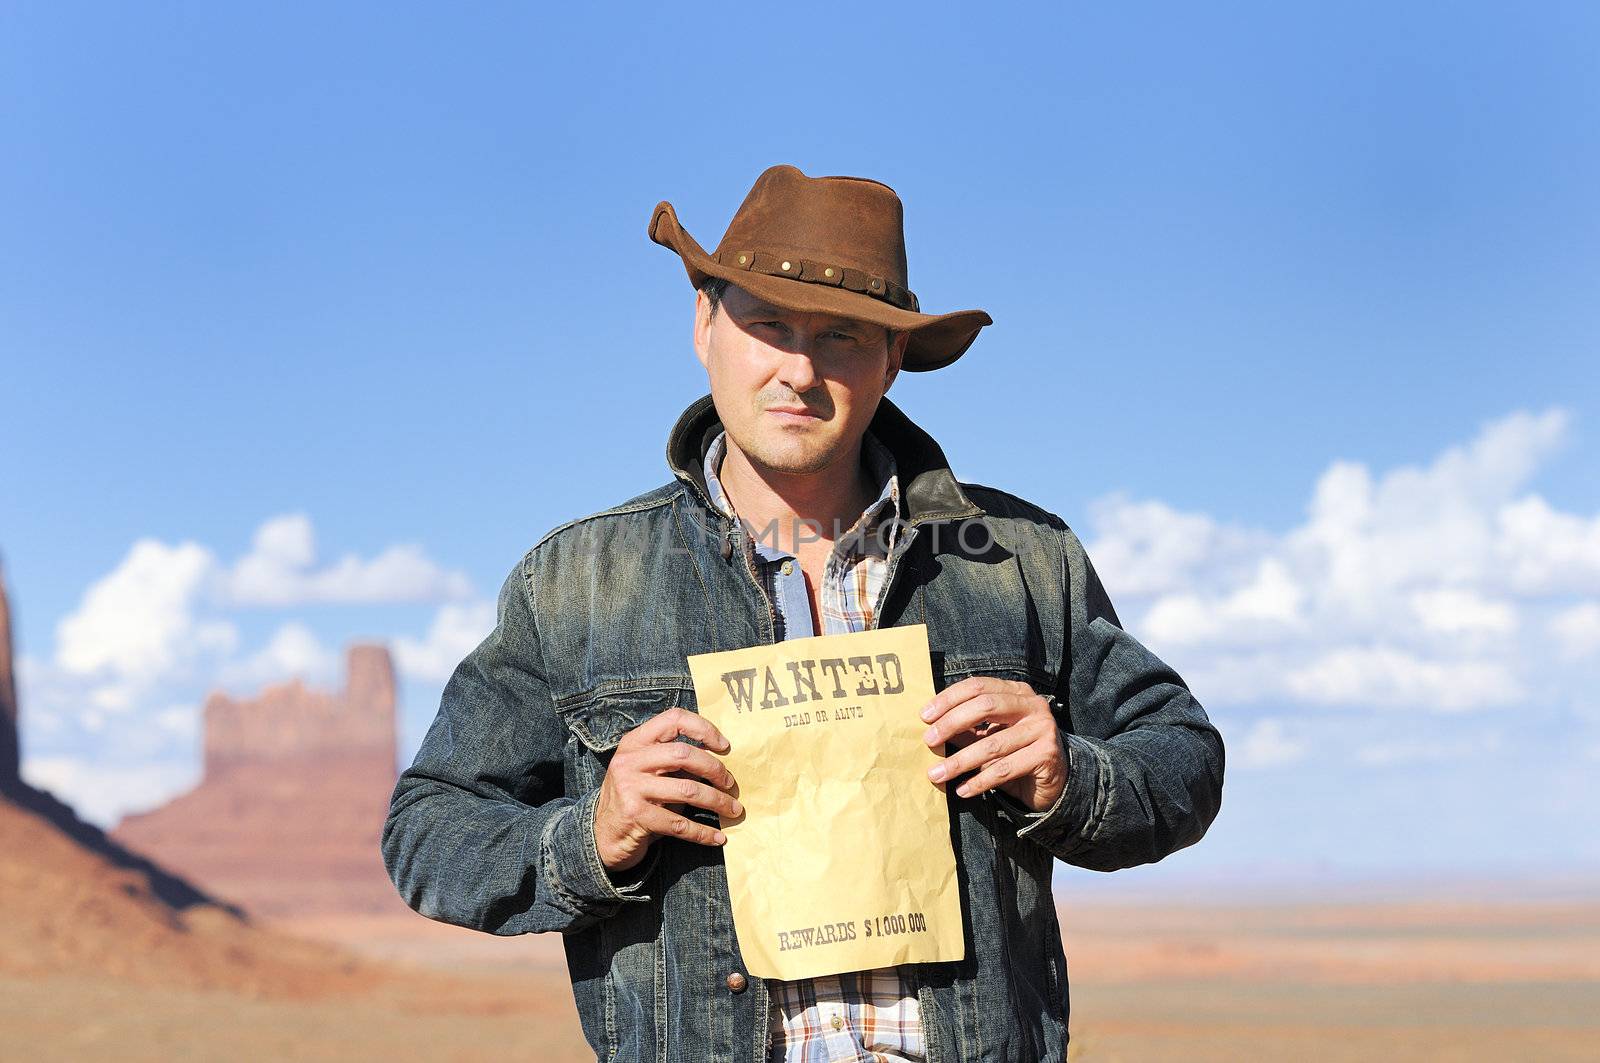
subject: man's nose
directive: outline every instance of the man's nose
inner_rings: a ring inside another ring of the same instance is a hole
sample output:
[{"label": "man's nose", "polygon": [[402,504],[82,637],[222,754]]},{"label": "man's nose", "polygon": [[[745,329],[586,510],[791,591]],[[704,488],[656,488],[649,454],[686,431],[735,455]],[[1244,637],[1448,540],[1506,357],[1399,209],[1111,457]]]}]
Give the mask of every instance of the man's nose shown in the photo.
[{"label": "man's nose", "polygon": [[792,341],[783,352],[779,373],[780,380],[797,393],[803,393],[816,386],[820,379],[813,358],[816,338],[797,332]]}]

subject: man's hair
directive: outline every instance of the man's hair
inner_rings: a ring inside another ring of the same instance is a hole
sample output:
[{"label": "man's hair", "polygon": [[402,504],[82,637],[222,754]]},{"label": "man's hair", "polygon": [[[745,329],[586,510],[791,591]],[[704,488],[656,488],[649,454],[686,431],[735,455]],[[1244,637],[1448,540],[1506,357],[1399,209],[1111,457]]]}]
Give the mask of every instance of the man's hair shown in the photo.
[{"label": "man's hair", "polygon": [[[702,283],[699,290],[706,295],[709,305],[709,317],[714,318],[723,296],[730,282],[724,278],[708,276],[706,280]],[[886,349],[893,344],[897,331],[885,325]]]},{"label": "man's hair", "polygon": [[730,283],[726,279],[709,275],[698,289],[706,295],[710,310],[710,317],[714,318],[724,293]]}]

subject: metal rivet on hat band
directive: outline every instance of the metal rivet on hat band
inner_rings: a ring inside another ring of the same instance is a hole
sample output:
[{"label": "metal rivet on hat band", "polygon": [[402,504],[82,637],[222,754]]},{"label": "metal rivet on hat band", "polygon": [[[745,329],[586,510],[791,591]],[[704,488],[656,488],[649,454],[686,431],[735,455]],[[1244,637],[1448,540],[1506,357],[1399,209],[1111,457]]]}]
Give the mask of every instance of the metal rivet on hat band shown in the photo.
[{"label": "metal rivet on hat band", "polygon": [[720,251],[713,256],[717,261],[756,272],[784,276],[791,279],[846,288],[884,301],[905,310],[920,312],[919,300],[911,291],[885,278],[843,266],[822,264],[803,259],[773,255],[758,251]]}]

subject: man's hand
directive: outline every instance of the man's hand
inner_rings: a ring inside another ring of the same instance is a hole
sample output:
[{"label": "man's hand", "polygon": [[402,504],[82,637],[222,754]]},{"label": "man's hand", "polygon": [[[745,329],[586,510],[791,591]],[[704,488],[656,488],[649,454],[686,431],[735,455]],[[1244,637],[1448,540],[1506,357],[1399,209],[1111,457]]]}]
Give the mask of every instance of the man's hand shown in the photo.
[{"label": "man's hand", "polygon": [[932,723],[924,739],[933,749],[948,741],[958,750],[929,770],[929,779],[936,785],[978,768],[979,772],[956,789],[959,796],[972,797],[997,786],[1035,812],[1050,808],[1065,787],[1067,764],[1048,699],[1025,683],[986,676],[970,676],[940,691],[922,712],[922,720]]},{"label": "man's hand", "polygon": [[736,781],[724,765],[704,749],[674,740],[682,734],[709,748],[726,753],[729,741],[704,717],[675,706],[627,732],[620,741],[607,768],[596,809],[595,838],[600,861],[611,871],[624,871],[640,863],[656,836],[674,837],[706,845],[723,845],[725,834],[677,813],[686,804],[709,809],[730,820],[743,814],[743,806],[731,795]]}]

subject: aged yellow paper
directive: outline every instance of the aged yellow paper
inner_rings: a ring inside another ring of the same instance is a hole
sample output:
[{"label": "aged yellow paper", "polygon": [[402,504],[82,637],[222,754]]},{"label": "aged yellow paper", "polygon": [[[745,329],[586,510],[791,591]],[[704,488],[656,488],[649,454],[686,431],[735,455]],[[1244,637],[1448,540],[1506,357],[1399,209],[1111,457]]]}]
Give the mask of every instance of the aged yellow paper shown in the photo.
[{"label": "aged yellow paper", "polygon": [[720,755],[737,781],[744,816],[721,824],[728,839],[723,847],[736,933],[745,963],[752,975],[789,980],[917,962],[962,960],[964,953],[962,918],[946,796],[925,774],[941,757],[922,740],[927,726],[917,715],[935,692],[924,624],[791,640],[746,649],[688,656],[700,712],[727,736],[731,750]]}]

